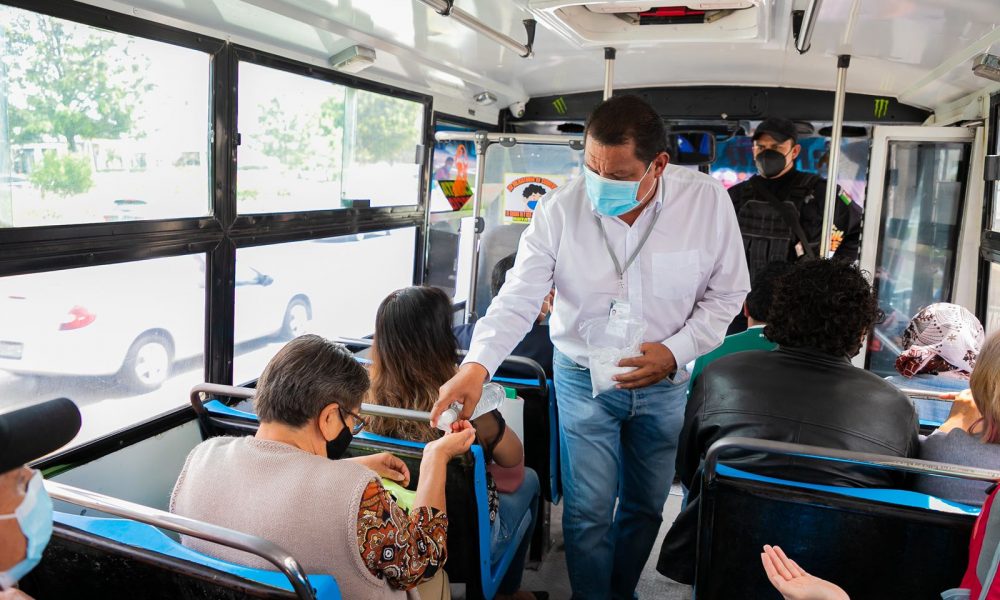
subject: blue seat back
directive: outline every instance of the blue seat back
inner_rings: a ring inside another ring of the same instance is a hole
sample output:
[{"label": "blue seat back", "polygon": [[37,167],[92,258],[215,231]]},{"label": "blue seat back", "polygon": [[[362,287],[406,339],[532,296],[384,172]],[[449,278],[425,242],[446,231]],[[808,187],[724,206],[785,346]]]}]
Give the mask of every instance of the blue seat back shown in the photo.
[{"label": "blue seat back", "polygon": [[[291,592],[293,588],[285,575],[277,571],[251,568],[215,558],[188,548],[171,538],[158,529],[150,525],[122,518],[96,518],[60,512],[54,512],[54,522],[97,535],[115,542],[152,551],[161,554],[204,566],[271,587]],[[316,594],[317,600],[339,600],[341,596],[335,580],[331,575],[309,575],[308,578]]]},{"label": "blue seat back", "polygon": [[968,544],[977,509],[905,490],[841,488],[763,477],[720,465],[716,469],[718,476],[701,485],[696,583],[697,599],[748,598],[773,597],[775,593],[763,571],[758,556],[764,544],[779,545],[811,574],[836,582],[853,598],[907,599],[938,598],[941,591],[957,585],[965,569]]}]

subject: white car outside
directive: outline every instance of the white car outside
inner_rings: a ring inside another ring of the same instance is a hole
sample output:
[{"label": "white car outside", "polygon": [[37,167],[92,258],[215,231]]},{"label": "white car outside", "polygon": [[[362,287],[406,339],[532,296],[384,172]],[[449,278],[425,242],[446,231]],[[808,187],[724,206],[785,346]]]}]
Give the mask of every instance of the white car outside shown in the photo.
[{"label": "white car outside", "polygon": [[[178,360],[203,354],[205,337],[204,257],[199,255],[111,265],[0,279],[0,368],[18,374],[96,376],[118,375],[121,383],[139,391],[157,389],[170,375],[172,365]],[[289,339],[303,333],[312,317],[312,307],[306,295],[249,266],[237,264],[236,300],[240,308],[241,325],[237,328],[236,344],[260,338],[279,337]]]}]

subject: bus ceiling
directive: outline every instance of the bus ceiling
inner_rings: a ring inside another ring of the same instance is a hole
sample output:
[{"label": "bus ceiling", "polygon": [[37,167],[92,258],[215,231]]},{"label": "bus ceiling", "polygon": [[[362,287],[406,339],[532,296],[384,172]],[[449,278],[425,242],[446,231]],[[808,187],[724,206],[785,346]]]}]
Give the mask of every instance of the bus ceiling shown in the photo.
[{"label": "bus ceiling", "polygon": [[[361,77],[434,96],[443,112],[468,117],[466,108],[476,110],[476,119],[490,121],[501,110],[512,106],[515,117],[539,119],[543,113],[562,116],[552,103],[563,97],[568,111],[582,112],[587,93],[604,89],[604,47],[616,48],[615,90],[649,90],[668,86],[693,89],[727,88],[740,102],[715,112],[753,116],[786,109],[779,100],[796,96],[781,90],[799,90],[810,108],[816,105],[811,94],[835,89],[837,56],[852,56],[845,120],[879,121],[881,113],[894,123],[919,122],[917,110],[933,111],[971,95],[995,91],[997,86],[972,74],[973,60],[1000,44],[1000,13],[995,0],[964,0],[960,2],[886,2],[879,0],[505,0],[408,0],[388,4],[383,0],[206,0],[179,4],[174,0],[133,0],[126,4],[87,0],[91,4],[116,7],[131,14],[329,68],[331,57],[356,44],[374,50],[375,59]],[[704,105],[719,106],[720,92],[710,91],[711,101],[689,104],[691,111],[701,115]],[[790,106],[811,120],[824,116]],[[827,94],[822,101],[829,116],[832,98]],[[493,102],[489,105],[476,104],[476,97]]]}]

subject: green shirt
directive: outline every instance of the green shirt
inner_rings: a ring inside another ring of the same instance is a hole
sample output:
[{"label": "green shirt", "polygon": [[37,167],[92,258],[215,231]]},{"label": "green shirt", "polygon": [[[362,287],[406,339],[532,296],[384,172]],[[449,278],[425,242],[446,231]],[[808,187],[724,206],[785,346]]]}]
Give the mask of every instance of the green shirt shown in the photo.
[{"label": "green shirt", "polygon": [[721,346],[697,359],[691,373],[689,388],[707,365],[717,359],[729,354],[751,350],[772,350],[778,346],[763,335],[763,325],[749,327],[746,331],[728,336],[724,340]]}]

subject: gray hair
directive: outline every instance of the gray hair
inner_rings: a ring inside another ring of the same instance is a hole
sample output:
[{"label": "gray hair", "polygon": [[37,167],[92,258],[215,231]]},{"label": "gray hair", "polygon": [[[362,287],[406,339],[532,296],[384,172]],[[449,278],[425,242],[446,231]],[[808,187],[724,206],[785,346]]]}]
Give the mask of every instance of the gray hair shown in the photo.
[{"label": "gray hair", "polygon": [[261,422],[279,422],[292,427],[300,427],[317,417],[326,406],[335,403],[347,411],[356,412],[369,387],[369,378],[367,372],[344,346],[330,341],[319,335],[302,335],[287,343],[269,362],[258,380],[256,396],[254,402],[256,412]]}]

